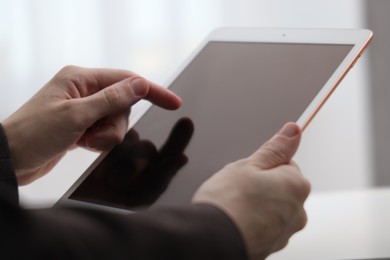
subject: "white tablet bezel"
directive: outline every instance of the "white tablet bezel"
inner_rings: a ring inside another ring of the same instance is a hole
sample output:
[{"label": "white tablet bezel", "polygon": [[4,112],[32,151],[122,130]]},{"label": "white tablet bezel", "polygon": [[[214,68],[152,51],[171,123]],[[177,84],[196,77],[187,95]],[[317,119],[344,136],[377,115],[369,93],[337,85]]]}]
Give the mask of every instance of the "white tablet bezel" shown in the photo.
[{"label": "white tablet bezel", "polygon": [[[175,80],[207,44],[214,41],[223,42],[283,43],[318,44],[338,44],[353,45],[353,47],[309,105],[302,114],[297,121],[301,128],[305,129],[348,72],[353,66],[364,52],[372,38],[373,33],[369,30],[365,29],[304,29],[282,28],[220,28],[210,33],[205,39],[192,53],[175,72],[168,81],[166,86],[170,86]],[[91,165],[72,186],[60,199],[56,205],[69,204],[89,207],[118,212],[130,212],[129,210],[116,208],[68,199],[69,197],[80,184],[105,157],[107,153],[103,153]],[[141,118],[151,105],[149,103],[136,117],[132,118],[132,127]]]},{"label": "white tablet bezel", "polygon": [[[297,124],[304,130],[319,111],[326,101],[366,49],[372,39],[373,34],[371,30],[365,29],[322,29],[290,28],[220,28],[211,32],[178,69],[167,82],[167,86],[171,85],[180,74],[207,44],[212,41],[229,42],[278,43],[320,44],[340,44],[353,45],[353,47],[328,80],[321,90],[302,114],[297,121]],[[133,124],[142,117],[143,113],[136,118]]]}]

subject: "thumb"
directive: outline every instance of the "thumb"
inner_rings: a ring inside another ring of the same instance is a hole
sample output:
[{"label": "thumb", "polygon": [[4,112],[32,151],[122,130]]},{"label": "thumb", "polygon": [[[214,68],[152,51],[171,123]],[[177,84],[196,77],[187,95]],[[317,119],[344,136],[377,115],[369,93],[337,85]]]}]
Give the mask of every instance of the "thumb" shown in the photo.
[{"label": "thumb", "polygon": [[276,167],[283,164],[288,164],[291,160],[298,148],[301,136],[301,130],[299,126],[295,123],[287,123],[279,130],[280,131],[264,144],[254,153],[249,158],[254,161],[255,165],[259,166],[262,169],[268,169]]},{"label": "thumb", "polygon": [[82,103],[86,110],[83,111],[90,111],[89,118],[93,122],[108,115],[115,114],[129,108],[136,103],[141,99],[147,95],[149,91],[149,85],[147,81],[140,77],[131,77],[115,83],[113,85],[106,87],[92,95],[83,98]]}]

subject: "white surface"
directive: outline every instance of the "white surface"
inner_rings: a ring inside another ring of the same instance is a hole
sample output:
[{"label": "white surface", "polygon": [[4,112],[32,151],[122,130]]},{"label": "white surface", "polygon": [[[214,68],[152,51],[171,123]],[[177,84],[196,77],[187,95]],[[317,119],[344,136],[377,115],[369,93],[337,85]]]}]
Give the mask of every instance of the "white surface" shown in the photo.
[{"label": "white surface", "polygon": [[293,237],[286,248],[279,252],[269,257],[268,260],[281,260],[298,259],[302,260],[339,259],[367,259],[383,257],[390,259],[390,188],[383,188],[340,192],[328,192],[313,194],[309,198],[305,206],[308,216],[308,223],[305,229]]}]

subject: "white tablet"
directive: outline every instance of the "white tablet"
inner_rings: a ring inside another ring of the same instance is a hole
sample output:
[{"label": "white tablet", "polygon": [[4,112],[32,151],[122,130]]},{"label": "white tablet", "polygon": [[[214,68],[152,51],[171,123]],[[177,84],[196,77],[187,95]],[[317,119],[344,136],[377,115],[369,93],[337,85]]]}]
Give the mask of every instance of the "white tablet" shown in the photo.
[{"label": "white tablet", "polygon": [[301,127],[305,128],[366,48],[372,37],[372,32],[367,30],[228,28],[223,28],[212,32],[174,76],[168,84],[169,88],[183,99],[182,107],[176,111],[167,111],[152,105],[128,132],[123,142],[108,153],[103,153],[62,197],[56,205],[74,204],[120,211],[137,211],[152,207],[189,204],[194,193],[202,183],[226,164],[249,155],[273,135],[287,121],[297,121]]}]

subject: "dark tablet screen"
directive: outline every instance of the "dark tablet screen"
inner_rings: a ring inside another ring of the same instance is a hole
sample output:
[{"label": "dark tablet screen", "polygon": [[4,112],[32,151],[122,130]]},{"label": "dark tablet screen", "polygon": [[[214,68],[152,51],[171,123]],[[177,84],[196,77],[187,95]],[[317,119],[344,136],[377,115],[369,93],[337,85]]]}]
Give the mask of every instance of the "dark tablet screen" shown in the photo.
[{"label": "dark tablet screen", "polygon": [[189,203],[194,193],[203,182],[229,162],[248,156],[275,133],[285,122],[297,120],[352,48],[352,45],[218,42],[209,42],[197,56],[171,84],[170,89],[183,99],[183,106],[178,111],[167,111],[153,106],[128,133],[123,143],[110,152],[90,174],[79,185],[68,199],[133,210],[158,205],[177,205]]}]

